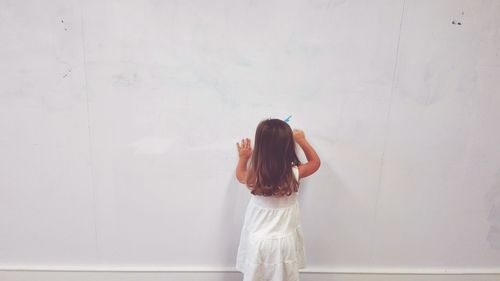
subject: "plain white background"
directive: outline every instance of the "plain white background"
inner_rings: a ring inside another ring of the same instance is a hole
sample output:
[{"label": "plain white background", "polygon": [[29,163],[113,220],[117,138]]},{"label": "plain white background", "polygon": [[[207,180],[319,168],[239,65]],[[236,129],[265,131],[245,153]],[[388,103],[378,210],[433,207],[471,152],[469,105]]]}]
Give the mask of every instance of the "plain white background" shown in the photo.
[{"label": "plain white background", "polygon": [[302,183],[300,201],[309,269],[367,271],[382,269],[414,272],[499,271],[500,258],[500,134],[498,127],[500,100],[500,1],[408,1],[396,0],[362,1],[56,1],[0,1],[0,266],[146,266],[234,268],[241,224],[249,194],[234,178],[237,140],[253,136],[258,121],[269,117],[284,118],[292,113],[291,126],[303,129],[323,160],[319,172]]}]

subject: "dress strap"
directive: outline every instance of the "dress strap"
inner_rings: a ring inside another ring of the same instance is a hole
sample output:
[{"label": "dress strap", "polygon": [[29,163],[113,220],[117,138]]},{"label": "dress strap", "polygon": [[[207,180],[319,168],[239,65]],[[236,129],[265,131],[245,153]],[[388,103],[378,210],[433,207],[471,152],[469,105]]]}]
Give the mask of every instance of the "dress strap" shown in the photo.
[{"label": "dress strap", "polygon": [[295,178],[297,181],[298,183],[299,179],[299,170],[297,165],[293,166],[292,167],[292,168]]}]

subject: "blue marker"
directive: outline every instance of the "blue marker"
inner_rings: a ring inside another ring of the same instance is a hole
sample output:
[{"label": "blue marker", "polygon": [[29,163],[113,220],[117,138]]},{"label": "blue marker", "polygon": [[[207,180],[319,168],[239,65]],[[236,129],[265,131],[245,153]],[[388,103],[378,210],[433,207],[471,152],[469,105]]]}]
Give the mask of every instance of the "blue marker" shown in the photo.
[{"label": "blue marker", "polygon": [[291,114],[290,116],[289,116],[283,120],[283,121],[288,123],[292,116]]}]

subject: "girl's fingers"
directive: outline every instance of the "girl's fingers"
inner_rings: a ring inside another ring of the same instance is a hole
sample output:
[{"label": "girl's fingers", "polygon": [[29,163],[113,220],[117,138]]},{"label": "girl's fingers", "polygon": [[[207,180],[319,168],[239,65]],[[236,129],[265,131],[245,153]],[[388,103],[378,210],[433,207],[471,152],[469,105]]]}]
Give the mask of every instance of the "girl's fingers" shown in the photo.
[{"label": "girl's fingers", "polygon": [[239,152],[242,149],[250,149],[251,145],[250,140],[249,138],[245,138],[240,141],[242,142],[237,142],[236,145]]}]

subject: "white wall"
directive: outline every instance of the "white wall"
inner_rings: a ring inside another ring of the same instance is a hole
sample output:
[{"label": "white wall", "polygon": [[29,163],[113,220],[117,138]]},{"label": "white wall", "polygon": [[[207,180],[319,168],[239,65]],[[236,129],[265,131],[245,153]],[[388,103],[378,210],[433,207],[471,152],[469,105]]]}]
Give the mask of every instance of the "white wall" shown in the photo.
[{"label": "white wall", "polygon": [[0,267],[5,268],[16,266],[153,266],[233,268],[241,225],[249,193],[234,180],[235,142],[245,136],[252,137],[258,121],[268,117],[282,118],[293,113],[291,125],[303,129],[321,156],[323,166],[315,176],[303,182],[300,200],[309,269],[329,270],[421,272],[500,272],[500,253],[500,110],[500,1],[446,0],[312,1],[16,1],[0,0]]}]

